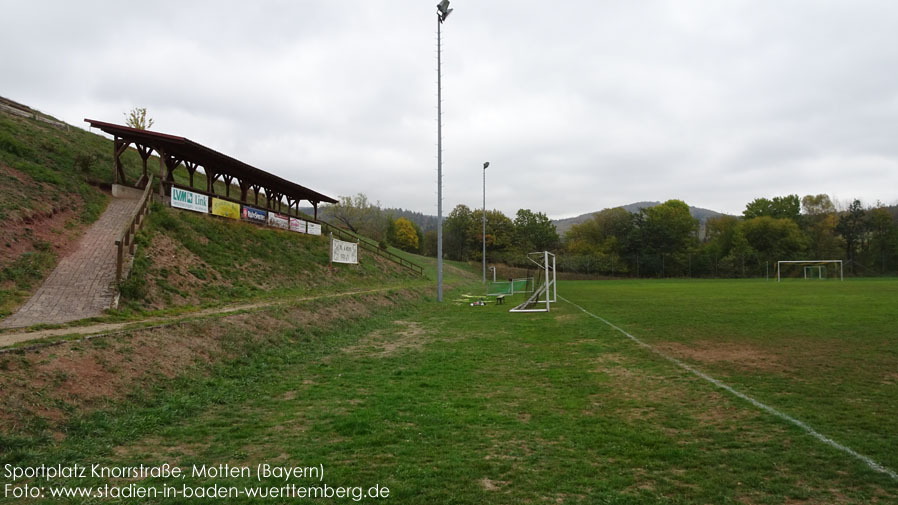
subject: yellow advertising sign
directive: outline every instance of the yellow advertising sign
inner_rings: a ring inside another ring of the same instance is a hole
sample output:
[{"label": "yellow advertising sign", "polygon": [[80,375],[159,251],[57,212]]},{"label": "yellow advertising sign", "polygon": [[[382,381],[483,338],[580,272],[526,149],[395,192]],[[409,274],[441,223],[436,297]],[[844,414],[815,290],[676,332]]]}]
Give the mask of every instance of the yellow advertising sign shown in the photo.
[{"label": "yellow advertising sign", "polygon": [[240,218],[240,212],[241,208],[240,205],[232,202],[216,198],[212,198],[212,214],[239,220]]}]

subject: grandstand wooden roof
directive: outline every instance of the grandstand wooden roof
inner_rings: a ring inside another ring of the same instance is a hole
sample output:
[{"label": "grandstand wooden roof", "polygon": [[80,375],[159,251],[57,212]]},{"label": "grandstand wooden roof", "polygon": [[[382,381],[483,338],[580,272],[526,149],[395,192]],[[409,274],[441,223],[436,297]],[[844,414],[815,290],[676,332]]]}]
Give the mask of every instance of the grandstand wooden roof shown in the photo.
[{"label": "grandstand wooden roof", "polygon": [[280,195],[296,201],[307,200],[316,205],[321,202],[336,203],[335,199],[255,167],[183,137],[125,126],[91,119],[85,119],[91,126],[99,129],[127,143],[133,143],[144,148],[150,148],[160,154],[178,161],[188,162],[201,166],[207,174],[211,171],[220,176],[224,175],[232,177],[250,186],[262,187],[268,195]]}]

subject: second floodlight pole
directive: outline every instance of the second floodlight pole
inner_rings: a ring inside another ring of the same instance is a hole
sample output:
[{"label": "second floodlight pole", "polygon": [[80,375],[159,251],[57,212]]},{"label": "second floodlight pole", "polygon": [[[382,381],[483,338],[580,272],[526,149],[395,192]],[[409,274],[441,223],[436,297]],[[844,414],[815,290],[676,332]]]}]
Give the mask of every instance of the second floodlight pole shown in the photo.
[{"label": "second floodlight pole", "polygon": [[485,229],[486,222],[485,205],[485,172],[489,165],[489,162],[485,162],[483,165],[483,196],[482,219],[482,242],[483,246],[482,253],[483,277],[483,284],[487,283],[486,282],[486,252]]}]

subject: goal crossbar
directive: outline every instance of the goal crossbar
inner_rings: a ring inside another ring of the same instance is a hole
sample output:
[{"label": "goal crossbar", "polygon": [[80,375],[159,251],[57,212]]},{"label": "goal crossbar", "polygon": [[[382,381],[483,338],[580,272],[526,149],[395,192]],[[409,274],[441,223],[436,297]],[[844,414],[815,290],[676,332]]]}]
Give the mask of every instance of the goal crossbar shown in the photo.
[{"label": "goal crossbar", "polygon": [[843,264],[843,260],[783,260],[781,261],[777,261],[777,282],[780,282],[781,278],[781,264],[802,264],[815,266],[829,263],[838,264],[840,281],[844,281]]}]

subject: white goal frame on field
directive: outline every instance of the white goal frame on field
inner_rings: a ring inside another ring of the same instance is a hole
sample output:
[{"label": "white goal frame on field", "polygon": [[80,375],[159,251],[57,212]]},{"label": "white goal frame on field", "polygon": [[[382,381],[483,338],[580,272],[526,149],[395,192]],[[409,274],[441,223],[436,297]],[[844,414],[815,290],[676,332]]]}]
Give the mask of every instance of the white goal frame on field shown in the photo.
[{"label": "white goal frame on field", "polygon": [[[838,264],[840,281],[844,281],[843,260],[785,260],[783,261],[777,261],[777,282],[780,282],[781,278],[781,264],[803,264],[807,267],[821,267],[826,264]],[[807,271],[805,268],[805,279],[807,279]]]},{"label": "white goal frame on field", "polygon": [[[556,302],[557,297],[556,276],[556,259],[554,254],[547,251],[530,253],[527,255],[527,259],[538,266],[544,273],[544,282],[526,301],[510,310],[509,312],[521,313],[522,312],[550,312],[550,304]],[[531,306],[540,305],[545,302],[545,308],[531,308]],[[543,296],[544,300],[540,299]]]}]

